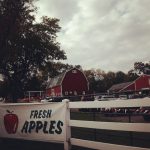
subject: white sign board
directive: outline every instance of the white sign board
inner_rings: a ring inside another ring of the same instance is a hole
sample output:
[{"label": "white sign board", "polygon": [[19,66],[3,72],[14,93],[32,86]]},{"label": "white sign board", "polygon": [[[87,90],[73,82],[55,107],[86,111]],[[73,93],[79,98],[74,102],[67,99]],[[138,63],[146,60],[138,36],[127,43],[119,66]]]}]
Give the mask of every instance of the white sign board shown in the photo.
[{"label": "white sign board", "polygon": [[63,103],[54,103],[34,104],[4,104],[0,105],[0,137],[9,138],[15,138],[31,140],[48,141],[58,141],[62,142],[64,141],[65,117],[65,103],[61,102]]}]

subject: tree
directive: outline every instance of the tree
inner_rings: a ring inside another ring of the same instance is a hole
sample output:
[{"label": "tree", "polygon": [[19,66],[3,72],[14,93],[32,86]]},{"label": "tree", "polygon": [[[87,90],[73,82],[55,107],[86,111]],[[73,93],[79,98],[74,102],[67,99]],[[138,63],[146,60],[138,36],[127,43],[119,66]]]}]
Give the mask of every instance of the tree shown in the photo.
[{"label": "tree", "polygon": [[33,15],[36,10],[33,4],[33,0],[0,0],[0,23],[1,21],[0,28],[0,73],[4,75],[5,78],[8,82],[11,89],[10,92],[12,96],[14,102],[16,102],[16,99],[22,95],[24,91],[26,86],[33,76],[37,76],[41,69],[48,64],[54,63],[54,59],[55,60],[67,59],[64,51],[60,49],[60,45],[56,40],[57,35],[56,34],[60,29],[58,24],[59,20],[54,18],[43,17],[41,23],[36,23],[34,15]]},{"label": "tree", "polygon": [[136,80],[139,76],[135,73],[133,73],[133,70],[129,70],[131,71],[128,71],[127,77],[127,81],[130,81],[128,82]]},{"label": "tree", "polygon": [[103,86],[104,84],[104,80],[103,82],[104,78],[105,77],[103,77],[105,73],[105,72],[99,69],[94,70],[96,69],[92,69],[90,70],[85,70],[84,72],[88,80],[89,84],[89,89],[90,93],[97,92],[95,93],[103,92],[105,91],[105,87]]},{"label": "tree", "polygon": [[0,81],[0,97],[4,97],[3,98],[7,97],[8,93],[7,91],[9,91],[9,89],[7,81]]},{"label": "tree", "polygon": [[119,71],[115,73],[115,84],[126,82],[127,79],[127,75],[121,71]]},{"label": "tree", "polygon": [[134,69],[129,71],[131,72],[138,75],[145,74],[150,74],[150,62],[144,62],[146,63],[142,62],[135,62],[134,65]]},{"label": "tree", "polygon": [[47,65],[42,68],[41,69],[42,76],[45,76],[45,74],[47,78],[48,77],[52,78],[60,74],[65,71],[70,69],[74,67],[73,66],[68,64],[64,64],[60,62],[48,62]]},{"label": "tree", "polygon": [[111,71],[109,71],[105,76],[105,82],[106,86],[105,84],[106,89],[109,89],[115,82],[115,73]]}]

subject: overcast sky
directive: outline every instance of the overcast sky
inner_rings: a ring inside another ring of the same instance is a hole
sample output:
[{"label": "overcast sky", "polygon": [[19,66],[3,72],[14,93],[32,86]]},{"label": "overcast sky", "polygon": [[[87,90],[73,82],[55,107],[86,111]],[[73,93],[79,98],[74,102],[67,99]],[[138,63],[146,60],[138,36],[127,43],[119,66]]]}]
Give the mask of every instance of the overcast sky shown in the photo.
[{"label": "overcast sky", "polygon": [[97,69],[101,69],[105,71],[116,71],[120,70],[126,72],[133,68],[134,62],[139,61],[150,61],[150,0],[40,0],[37,2],[38,10],[37,16],[41,16],[45,15],[49,17],[55,17],[60,19],[60,26],[62,27],[61,31],[58,36],[58,40],[61,44],[62,49],[64,49],[67,55],[68,60],[63,63],[68,63],[74,65],[81,65],[85,69],[89,69],[93,68]]}]

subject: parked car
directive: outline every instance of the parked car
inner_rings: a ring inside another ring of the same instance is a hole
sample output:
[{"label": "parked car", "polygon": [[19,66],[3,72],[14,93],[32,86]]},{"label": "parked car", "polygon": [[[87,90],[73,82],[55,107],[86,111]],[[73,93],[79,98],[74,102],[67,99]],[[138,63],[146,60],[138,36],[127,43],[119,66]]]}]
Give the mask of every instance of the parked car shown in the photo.
[{"label": "parked car", "polygon": [[110,95],[104,95],[100,97],[102,98],[99,100],[103,100],[101,101],[106,100],[113,100],[118,99],[114,97],[116,96]]},{"label": "parked car", "polygon": [[124,100],[128,99],[127,96],[128,95],[119,95],[119,99]]},{"label": "parked car", "polygon": [[61,101],[65,98],[63,97],[46,97],[46,98],[41,100],[41,102],[44,102],[42,103],[47,102],[63,102]]},{"label": "parked car", "polygon": [[46,98],[41,100],[42,103],[48,102],[52,102],[54,100],[52,98],[46,97]]},{"label": "parked car", "polygon": [[94,102],[95,101],[102,101],[109,100],[113,100],[118,99],[114,97],[116,96],[112,95],[102,95],[100,96],[95,96]]},{"label": "parked car", "polygon": [[94,97],[94,101],[99,101],[101,98],[101,96],[97,95],[95,96]]}]

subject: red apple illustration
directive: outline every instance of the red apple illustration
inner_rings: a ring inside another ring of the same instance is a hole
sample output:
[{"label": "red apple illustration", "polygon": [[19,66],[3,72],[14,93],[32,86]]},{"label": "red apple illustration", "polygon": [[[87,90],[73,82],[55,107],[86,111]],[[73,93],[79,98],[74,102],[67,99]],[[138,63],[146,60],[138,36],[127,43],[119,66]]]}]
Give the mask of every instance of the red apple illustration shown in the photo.
[{"label": "red apple illustration", "polygon": [[13,114],[13,110],[12,112],[8,110],[6,111],[9,113],[4,116],[4,122],[5,128],[8,134],[15,134],[17,130],[19,121],[18,122],[18,118],[16,114]]}]

